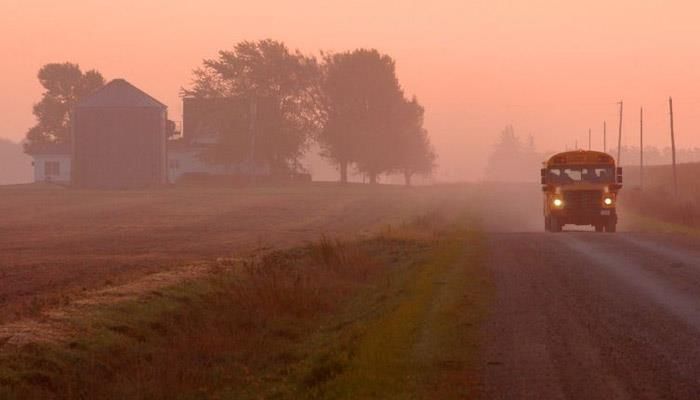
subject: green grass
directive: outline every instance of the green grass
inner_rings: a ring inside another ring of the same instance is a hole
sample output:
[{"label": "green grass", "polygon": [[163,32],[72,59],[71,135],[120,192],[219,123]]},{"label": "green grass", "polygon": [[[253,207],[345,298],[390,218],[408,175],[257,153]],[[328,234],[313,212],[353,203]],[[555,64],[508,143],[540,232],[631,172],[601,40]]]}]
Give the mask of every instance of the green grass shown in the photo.
[{"label": "green grass", "polygon": [[475,232],[455,232],[442,237],[433,244],[425,259],[418,261],[385,287],[375,308],[376,314],[357,318],[349,332],[345,332],[334,339],[336,346],[316,357],[325,368],[320,372],[310,369],[311,375],[329,378],[304,394],[310,397],[348,399],[363,398],[400,399],[423,398],[463,398],[473,393],[475,375],[473,365],[475,351],[478,345],[478,324],[484,318],[491,289],[485,278],[483,260],[484,248],[480,234]]}]

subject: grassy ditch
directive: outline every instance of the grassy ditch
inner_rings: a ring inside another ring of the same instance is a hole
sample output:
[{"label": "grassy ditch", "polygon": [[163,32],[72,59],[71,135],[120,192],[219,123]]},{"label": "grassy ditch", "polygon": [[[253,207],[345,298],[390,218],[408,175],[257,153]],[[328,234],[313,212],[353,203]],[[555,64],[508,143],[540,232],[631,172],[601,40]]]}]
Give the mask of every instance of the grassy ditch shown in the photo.
[{"label": "grassy ditch", "polygon": [[[326,381],[319,382],[311,381],[309,397],[353,399],[360,398],[433,398],[437,399],[464,398],[473,395],[474,380],[473,359],[478,342],[478,324],[484,317],[491,290],[483,271],[483,245],[479,234],[472,232],[454,232],[434,242],[426,258],[417,262],[411,269],[404,271],[401,276],[394,276],[395,281],[375,293],[381,299],[373,306],[376,314],[370,317],[357,316],[351,328],[339,335],[330,333],[331,340],[317,348],[328,349],[320,352],[321,360],[335,360],[337,374]],[[353,315],[367,309],[367,304],[355,308]],[[310,371],[323,364],[315,363]]]},{"label": "grassy ditch", "polygon": [[659,188],[650,188],[642,191],[637,188],[626,190],[622,199],[622,204],[625,208],[645,217],[651,218],[671,224],[697,229],[700,228],[700,196],[686,195],[681,197],[677,197],[667,190]]},{"label": "grassy ditch", "polygon": [[61,399],[86,399],[305,398],[460,398],[469,394],[472,387],[472,358],[478,342],[478,322],[483,318],[491,291],[482,264],[484,248],[480,233],[449,228],[425,228],[429,220],[418,220],[409,227],[389,229],[374,239],[343,243],[325,238],[318,243],[249,260],[221,260],[211,266],[209,276],[145,295],[141,298],[103,307],[71,320],[74,335],[59,343],[36,343],[0,351],[0,399],[56,398]]},{"label": "grassy ditch", "polygon": [[670,222],[658,216],[651,216],[647,213],[643,214],[637,211],[631,211],[626,208],[624,216],[626,226],[633,230],[642,232],[665,233],[674,233],[692,236],[700,236],[700,228],[672,222]]}]

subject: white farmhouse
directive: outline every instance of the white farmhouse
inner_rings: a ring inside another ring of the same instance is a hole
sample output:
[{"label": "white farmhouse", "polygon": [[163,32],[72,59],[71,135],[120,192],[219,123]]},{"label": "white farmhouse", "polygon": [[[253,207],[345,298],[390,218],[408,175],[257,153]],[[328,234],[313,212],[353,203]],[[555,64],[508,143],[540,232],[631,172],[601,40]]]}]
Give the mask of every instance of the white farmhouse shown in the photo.
[{"label": "white farmhouse", "polygon": [[207,147],[213,145],[209,143],[202,143],[196,140],[192,142],[188,143],[181,140],[173,140],[168,143],[168,176],[169,182],[174,183],[178,182],[182,177],[195,176],[269,176],[271,172],[267,163],[258,163],[255,168],[251,168],[250,163],[243,162],[229,165],[215,164],[208,163],[202,159],[201,154]]},{"label": "white farmhouse", "polygon": [[72,155],[71,146],[66,144],[42,144],[33,146],[29,149],[28,153],[33,159],[32,163],[34,172],[34,182],[49,182],[63,184],[69,184],[71,181],[71,169]]}]

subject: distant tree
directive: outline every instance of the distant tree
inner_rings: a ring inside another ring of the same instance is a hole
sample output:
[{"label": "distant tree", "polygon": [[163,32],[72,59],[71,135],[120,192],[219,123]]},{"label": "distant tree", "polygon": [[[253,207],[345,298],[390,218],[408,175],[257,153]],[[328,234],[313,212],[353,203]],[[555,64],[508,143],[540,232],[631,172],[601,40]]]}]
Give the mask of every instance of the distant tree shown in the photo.
[{"label": "distant tree", "polygon": [[395,149],[396,153],[397,170],[404,175],[405,183],[409,187],[413,175],[418,174],[426,175],[431,174],[435,166],[435,161],[437,157],[430,141],[427,130],[423,127],[425,111],[414,96],[412,100],[404,102],[401,112],[397,113],[397,118],[396,125],[399,130],[399,141]]},{"label": "distant tree", "polygon": [[[258,113],[263,120],[255,121],[255,130],[240,129],[240,121],[219,120],[221,137],[214,151],[218,157],[204,157],[226,163],[243,161],[247,158],[256,158],[250,162],[268,161],[274,170],[296,170],[300,168],[299,160],[307,148],[311,137],[322,125],[323,115],[319,99],[320,68],[316,59],[302,54],[298,51],[291,52],[284,43],[267,39],[255,42],[246,41],[236,44],[233,49],[220,51],[218,58],[204,60],[202,67],[194,71],[194,80],[191,88],[183,90],[183,95],[210,98],[242,98],[254,104],[266,103],[265,112]],[[243,145],[248,151],[244,152],[229,147]]]},{"label": "distant tree", "polygon": [[45,90],[40,101],[34,105],[33,111],[38,123],[28,131],[26,135],[25,149],[30,149],[33,145],[41,143],[70,143],[71,119],[71,109],[82,97],[93,92],[104,85],[105,81],[101,74],[93,69],[83,73],[78,64],[66,63],[51,63],[43,66],[38,73],[38,79]]},{"label": "distant tree", "polygon": [[512,125],[508,125],[501,133],[498,141],[495,145],[493,151],[488,159],[486,171],[486,179],[493,181],[508,181],[512,182],[525,181],[531,181],[537,177],[537,173],[541,163],[544,159],[544,155],[540,154],[535,151],[534,141],[531,136],[525,144],[516,134]]},{"label": "distant tree", "polygon": [[325,59],[325,76],[322,87],[326,103],[327,122],[319,137],[319,142],[322,148],[322,155],[339,165],[341,182],[347,182],[348,165],[354,163],[359,171],[368,176],[371,183],[376,183],[378,175],[397,166],[393,151],[398,145],[398,130],[394,124],[395,120],[394,116],[403,103],[403,93],[396,75],[394,60],[389,56],[380,54],[377,50],[360,49],[350,52],[328,55]]},{"label": "distant tree", "polygon": [[[646,166],[657,165],[672,164],[672,151],[670,147],[659,148],[652,146],[644,146],[644,161]],[[640,160],[640,156],[639,147],[635,146],[622,146],[621,154],[622,166],[631,166],[635,167],[639,166]],[[676,155],[677,163],[700,162],[700,148],[677,148]],[[612,148],[607,152],[617,157],[617,148]]]}]

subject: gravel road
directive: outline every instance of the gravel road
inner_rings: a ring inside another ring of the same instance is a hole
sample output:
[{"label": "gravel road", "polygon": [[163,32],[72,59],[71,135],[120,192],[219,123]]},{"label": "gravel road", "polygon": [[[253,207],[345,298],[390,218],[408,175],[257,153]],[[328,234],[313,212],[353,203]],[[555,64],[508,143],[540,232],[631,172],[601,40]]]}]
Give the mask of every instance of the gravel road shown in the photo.
[{"label": "gravel road", "polygon": [[700,399],[700,240],[682,236],[638,233],[598,234],[591,232],[568,232],[560,234],[532,233],[490,233],[491,256],[489,263],[497,293],[492,313],[484,327],[485,346],[482,351],[483,397],[490,399]]}]

